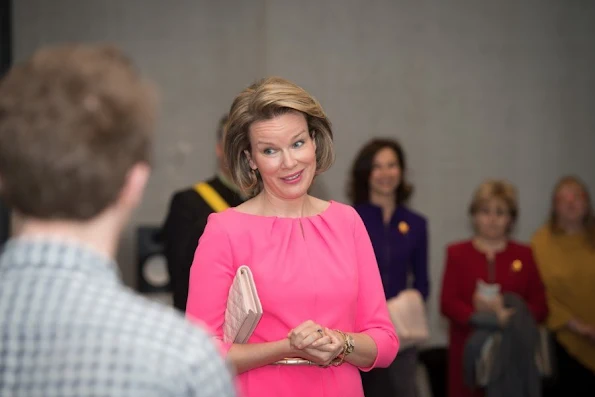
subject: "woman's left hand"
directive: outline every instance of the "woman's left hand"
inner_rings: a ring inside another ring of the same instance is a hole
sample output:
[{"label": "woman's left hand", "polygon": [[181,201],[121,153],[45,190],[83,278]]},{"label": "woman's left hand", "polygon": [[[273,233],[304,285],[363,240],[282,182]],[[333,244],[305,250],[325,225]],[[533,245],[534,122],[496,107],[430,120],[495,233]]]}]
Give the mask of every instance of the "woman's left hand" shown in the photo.
[{"label": "woman's left hand", "polygon": [[325,336],[312,343],[311,345],[301,350],[306,359],[308,359],[319,365],[328,365],[340,354],[341,354],[345,345],[345,341],[340,334],[325,327],[324,332]]}]

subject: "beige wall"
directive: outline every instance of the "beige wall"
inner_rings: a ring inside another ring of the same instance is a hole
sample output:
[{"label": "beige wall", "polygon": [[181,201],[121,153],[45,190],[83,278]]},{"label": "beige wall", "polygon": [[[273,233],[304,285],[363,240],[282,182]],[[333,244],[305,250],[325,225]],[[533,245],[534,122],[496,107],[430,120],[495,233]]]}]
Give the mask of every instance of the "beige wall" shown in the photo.
[{"label": "beige wall", "polygon": [[[18,60],[41,45],[61,41],[86,40],[113,41],[125,48],[161,88],[163,111],[158,134],[155,171],[134,224],[162,222],[171,191],[210,175],[214,168],[214,130],[220,114],[228,108],[234,95],[256,78],[275,73],[297,81],[319,99],[334,123],[338,156],[335,166],[320,179],[318,190],[323,197],[344,201],[348,167],[360,145],[375,134],[400,138],[410,159],[411,177],[417,188],[412,205],[430,219],[432,291],[430,305],[434,344],[444,342],[444,325],[437,313],[436,300],[442,273],[444,244],[469,235],[466,207],[473,188],[485,177],[507,177],[521,188],[521,213],[517,236],[525,241],[546,216],[550,190],[557,176],[570,172],[580,174],[595,191],[595,73],[595,2],[574,0],[564,1],[439,1],[342,1],[278,1],[52,0],[18,0],[14,6],[15,52]],[[120,257],[125,281],[134,282],[132,226],[125,235]]]}]

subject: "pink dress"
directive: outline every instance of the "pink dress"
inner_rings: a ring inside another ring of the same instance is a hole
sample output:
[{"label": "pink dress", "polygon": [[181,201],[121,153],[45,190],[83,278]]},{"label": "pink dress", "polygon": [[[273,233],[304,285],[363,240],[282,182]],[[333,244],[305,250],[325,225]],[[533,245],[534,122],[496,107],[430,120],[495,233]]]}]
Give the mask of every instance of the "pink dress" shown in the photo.
[{"label": "pink dress", "polygon": [[[309,319],[329,328],[369,335],[377,345],[378,354],[373,366],[361,370],[388,366],[396,356],[399,343],[388,314],[382,285],[372,245],[362,220],[352,207],[332,201],[328,208],[319,215],[300,218],[265,217],[241,213],[232,208],[210,216],[204,233],[199,242],[191,269],[187,310],[187,316],[205,323],[221,340],[227,296],[236,269],[241,265],[248,265],[252,270],[264,313],[248,343],[272,342],[286,338],[289,330]],[[245,397],[293,396],[324,397],[360,397],[364,396],[358,367],[345,363],[339,367],[293,366],[269,365],[245,372],[238,376],[240,392]],[[223,344],[224,353],[232,346]]]}]

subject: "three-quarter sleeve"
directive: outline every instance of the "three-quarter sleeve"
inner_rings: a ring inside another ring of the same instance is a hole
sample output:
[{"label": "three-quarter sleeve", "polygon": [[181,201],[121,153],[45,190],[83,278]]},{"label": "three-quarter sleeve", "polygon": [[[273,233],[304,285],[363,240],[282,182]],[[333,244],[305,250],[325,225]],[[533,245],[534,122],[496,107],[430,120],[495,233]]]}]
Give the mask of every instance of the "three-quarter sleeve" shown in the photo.
[{"label": "three-quarter sleeve", "polygon": [[447,255],[443,279],[440,302],[442,314],[455,323],[463,326],[467,325],[474,311],[472,303],[461,296],[462,290],[459,284],[459,280],[465,269],[461,269],[456,257],[452,251],[451,246],[447,250]]},{"label": "three-quarter sleeve", "polygon": [[371,337],[377,347],[377,356],[373,364],[367,368],[359,368],[363,371],[368,371],[376,367],[388,367],[396,356],[399,346],[399,342],[388,312],[379,271],[372,245],[364,224],[357,212],[353,211],[355,217],[354,228],[354,234],[358,272],[358,294],[355,327],[356,332],[366,334]]},{"label": "three-quarter sleeve", "polygon": [[221,342],[223,353],[226,355],[232,343],[223,343],[223,327],[229,290],[235,274],[231,246],[228,234],[218,220],[215,213],[209,216],[206,228],[198,244],[190,271],[188,299],[186,309],[186,315],[189,319],[203,323],[213,332],[215,337]]}]

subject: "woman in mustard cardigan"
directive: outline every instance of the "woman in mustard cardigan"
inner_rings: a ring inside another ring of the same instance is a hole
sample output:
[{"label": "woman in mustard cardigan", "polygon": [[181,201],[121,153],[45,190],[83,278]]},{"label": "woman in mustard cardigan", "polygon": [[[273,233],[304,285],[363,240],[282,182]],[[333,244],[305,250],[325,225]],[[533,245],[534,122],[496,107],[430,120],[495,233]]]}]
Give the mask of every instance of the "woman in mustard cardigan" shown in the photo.
[{"label": "woman in mustard cardigan", "polygon": [[595,395],[595,219],[586,185],[577,178],[568,176],[559,181],[554,190],[550,220],[536,232],[532,240],[534,254],[546,288],[550,311],[547,325],[555,335],[558,373],[558,395],[571,396]]}]

